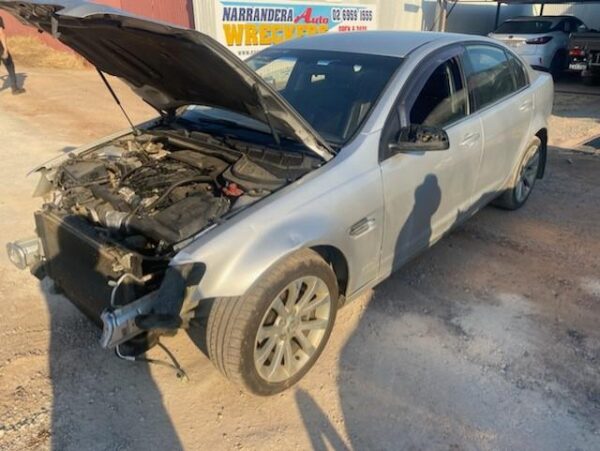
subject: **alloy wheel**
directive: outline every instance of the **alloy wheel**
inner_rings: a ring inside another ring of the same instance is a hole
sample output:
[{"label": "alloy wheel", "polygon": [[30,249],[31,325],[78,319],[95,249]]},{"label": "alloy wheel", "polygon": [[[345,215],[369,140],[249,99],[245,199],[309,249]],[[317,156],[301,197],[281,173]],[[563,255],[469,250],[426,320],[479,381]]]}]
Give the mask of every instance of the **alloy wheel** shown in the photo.
[{"label": "alloy wheel", "polygon": [[323,340],[331,319],[332,307],[332,299],[326,283],[317,276],[305,276],[291,282],[279,293],[271,303],[261,322],[255,339],[254,356],[255,367],[261,377],[268,382],[277,383],[290,379],[308,363],[319,348]]},{"label": "alloy wheel", "polygon": [[515,199],[520,203],[524,201],[529,195],[537,177],[540,161],[540,153],[538,149],[527,161],[521,168],[519,179],[515,188]]}]

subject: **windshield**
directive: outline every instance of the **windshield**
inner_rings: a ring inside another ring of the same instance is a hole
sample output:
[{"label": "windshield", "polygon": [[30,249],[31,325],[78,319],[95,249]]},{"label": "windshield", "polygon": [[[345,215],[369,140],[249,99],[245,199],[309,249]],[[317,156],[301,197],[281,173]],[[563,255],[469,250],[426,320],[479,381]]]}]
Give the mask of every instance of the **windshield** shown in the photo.
[{"label": "windshield", "polygon": [[271,48],[258,54],[246,61],[249,65],[255,71],[288,101],[320,135],[334,145],[341,145],[354,135],[376,102],[387,83],[402,61],[401,58],[340,52]]},{"label": "windshield", "polygon": [[537,34],[550,32],[553,26],[553,22],[546,20],[532,20],[528,21],[508,21],[503,23],[494,33],[499,34]]}]

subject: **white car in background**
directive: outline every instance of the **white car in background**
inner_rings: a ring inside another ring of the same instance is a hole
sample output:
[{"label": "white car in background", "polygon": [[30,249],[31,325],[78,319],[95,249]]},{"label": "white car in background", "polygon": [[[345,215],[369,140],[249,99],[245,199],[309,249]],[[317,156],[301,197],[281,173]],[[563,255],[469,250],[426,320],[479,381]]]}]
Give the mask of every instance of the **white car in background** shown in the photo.
[{"label": "white car in background", "polygon": [[487,36],[499,40],[510,47],[535,69],[550,71],[555,77],[568,67],[568,53],[569,37],[572,32],[588,30],[585,24],[578,18],[571,16],[541,16],[537,17],[519,17],[510,19],[501,24],[498,29]]}]

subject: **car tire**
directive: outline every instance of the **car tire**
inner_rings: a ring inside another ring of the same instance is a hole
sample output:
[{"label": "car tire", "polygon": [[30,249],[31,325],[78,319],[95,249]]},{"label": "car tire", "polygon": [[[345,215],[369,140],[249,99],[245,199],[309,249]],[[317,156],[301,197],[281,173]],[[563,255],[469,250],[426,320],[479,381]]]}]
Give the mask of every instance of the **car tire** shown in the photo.
[{"label": "car tire", "polygon": [[567,56],[566,52],[559,50],[555,54],[551,62],[549,70],[554,80],[559,79],[563,74],[567,66]]},{"label": "car tire", "polygon": [[528,199],[533,189],[540,170],[540,164],[542,164],[542,147],[541,140],[537,137],[530,145],[524,155],[518,167],[516,172],[511,179],[510,188],[506,189],[493,203],[495,206],[509,210],[516,210],[522,207]]},{"label": "car tire", "polygon": [[208,318],[207,339],[209,357],[220,371],[230,380],[256,395],[265,396],[277,394],[298,382],[316,362],[329,338],[336,316],[339,298],[337,279],[331,267],[315,251],[304,249],[293,254],[275,265],[255,283],[247,293],[239,297],[215,299]]}]

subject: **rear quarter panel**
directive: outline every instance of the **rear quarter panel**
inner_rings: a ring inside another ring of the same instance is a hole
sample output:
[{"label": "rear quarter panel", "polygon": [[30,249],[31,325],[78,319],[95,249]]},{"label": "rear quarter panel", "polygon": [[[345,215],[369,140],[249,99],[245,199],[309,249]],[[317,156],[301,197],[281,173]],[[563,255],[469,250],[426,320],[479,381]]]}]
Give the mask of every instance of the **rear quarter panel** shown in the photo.
[{"label": "rear quarter panel", "polygon": [[552,77],[550,74],[543,72],[531,70],[533,74],[530,76],[531,80],[531,89],[533,90],[534,100],[534,108],[531,129],[532,135],[534,135],[542,129],[548,129],[549,119],[552,113],[554,97],[554,85]]},{"label": "rear quarter panel", "polygon": [[530,79],[530,87],[533,97],[533,109],[528,134],[524,142],[523,148],[516,154],[515,159],[512,163],[512,174],[515,173],[523,158],[524,154],[535,137],[543,130],[548,131],[549,119],[552,112],[554,95],[554,85],[552,77],[549,73],[534,70],[529,67]]}]

